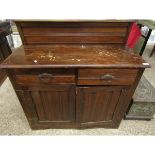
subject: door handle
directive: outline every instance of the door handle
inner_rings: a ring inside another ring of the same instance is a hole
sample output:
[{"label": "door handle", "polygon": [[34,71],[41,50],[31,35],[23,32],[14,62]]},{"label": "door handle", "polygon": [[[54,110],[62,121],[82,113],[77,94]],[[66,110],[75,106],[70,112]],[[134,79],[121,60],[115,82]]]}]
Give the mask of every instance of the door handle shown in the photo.
[{"label": "door handle", "polygon": [[115,76],[108,74],[103,75],[101,76],[101,80],[112,80],[116,77]]},{"label": "door handle", "polygon": [[53,79],[53,75],[48,73],[42,73],[44,74],[39,74],[38,76],[40,80],[44,82],[48,82],[52,77]]}]

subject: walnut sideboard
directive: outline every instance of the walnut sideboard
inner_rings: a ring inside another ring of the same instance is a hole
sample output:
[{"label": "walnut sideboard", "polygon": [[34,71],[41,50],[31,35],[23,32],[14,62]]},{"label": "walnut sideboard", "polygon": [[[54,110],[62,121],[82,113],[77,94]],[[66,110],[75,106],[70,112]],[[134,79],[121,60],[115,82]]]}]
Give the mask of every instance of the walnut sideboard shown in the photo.
[{"label": "walnut sideboard", "polygon": [[143,59],[125,46],[129,34],[132,21],[79,21],[72,20],[68,21],[37,21],[19,20],[15,22],[19,31],[23,44],[22,46],[18,48],[2,63],[0,67],[6,71],[10,79],[22,106],[28,121],[32,129],[59,128],[82,128],[95,127],[118,128],[132,98],[134,92],[145,68],[150,67]]}]

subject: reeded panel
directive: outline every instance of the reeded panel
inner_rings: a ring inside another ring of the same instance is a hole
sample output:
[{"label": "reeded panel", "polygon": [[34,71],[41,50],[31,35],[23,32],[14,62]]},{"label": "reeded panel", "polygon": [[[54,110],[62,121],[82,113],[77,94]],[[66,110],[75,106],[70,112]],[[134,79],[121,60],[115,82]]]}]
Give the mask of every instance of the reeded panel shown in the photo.
[{"label": "reeded panel", "polygon": [[27,90],[23,91],[26,96],[27,93],[25,92],[29,92],[27,98],[29,98],[35,106],[39,121],[60,122],[71,122],[75,120],[75,86],[53,86],[47,87],[47,90],[45,87],[37,86],[39,88],[28,88],[31,90]]},{"label": "reeded panel", "polygon": [[131,22],[113,22],[115,21],[111,22],[106,21],[102,22],[53,22],[43,21],[41,22],[37,21],[17,21],[16,24],[20,33],[23,43],[28,45],[31,44],[82,44],[94,44],[111,43],[122,44],[126,43],[126,41],[129,31]]},{"label": "reeded panel", "polygon": [[103,87],[83,87],[78,88],[78,92],[77,111],[78,111],[77,116],[79,122],[82,123],[99,123],[103,122],[113,121],[113,116],[118,104],[119,104],[120,97],[123,89],[123,87],[119,86],[105,86]]}]

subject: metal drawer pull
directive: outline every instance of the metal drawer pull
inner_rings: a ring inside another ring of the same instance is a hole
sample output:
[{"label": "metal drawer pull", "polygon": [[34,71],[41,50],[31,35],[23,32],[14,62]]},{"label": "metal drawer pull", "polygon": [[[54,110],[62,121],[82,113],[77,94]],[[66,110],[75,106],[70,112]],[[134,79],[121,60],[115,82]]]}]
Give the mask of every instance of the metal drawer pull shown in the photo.
[{"label": "metal drawer pull", "polygon": [[48,82],[53,76],[52,74],[44,73],[43,74],[39,74],[38,76],[40,80],[44,82]]},{"label": "metal drawer pull", "polygon": [[115,78],[116,77],[109,74],[105,74],[107,75],[102,75],[101,78],[101,80],[111,80]]}]

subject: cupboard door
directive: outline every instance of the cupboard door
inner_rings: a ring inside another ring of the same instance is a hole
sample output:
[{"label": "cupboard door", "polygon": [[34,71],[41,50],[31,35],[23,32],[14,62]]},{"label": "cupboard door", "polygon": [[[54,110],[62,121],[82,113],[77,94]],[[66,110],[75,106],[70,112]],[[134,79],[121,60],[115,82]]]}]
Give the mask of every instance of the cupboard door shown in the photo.
[{"label": "cupboard door", "polygon": [[123,102],[127,93],[127,87],[119,86],[105,86],[103,87],[78,87],[77,90],[77,116],[77,120],[80,127],[84,126],[87,127],[99,126],[108,127],[118,127],[117,122],[114,122],[113,117],[115,113],[116,109],[117,111],[120,110],[116,108],[121,108]]},{"label": "cupboard door", "polygon": [[22,92],[23,92],[22,95],[20,90],[20,97],[21,95],[22,96],[25,107],[29,105],[29,104],[33,104],[35,108],[39,123],[40,122],[51,122],[55,123],[62,122],[74,122],[75,118],[75,86],[73,85],[57,85],[53,86],[47,86],[27,87],[23,87]]}]

